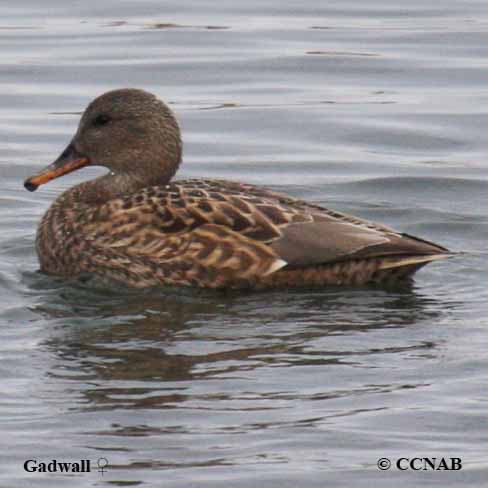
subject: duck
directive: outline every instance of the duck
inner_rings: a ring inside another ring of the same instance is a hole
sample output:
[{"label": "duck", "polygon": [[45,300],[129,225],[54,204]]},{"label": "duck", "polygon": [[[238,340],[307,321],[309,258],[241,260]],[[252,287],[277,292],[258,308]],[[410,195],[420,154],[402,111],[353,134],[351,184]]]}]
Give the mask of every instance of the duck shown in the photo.
[{"label": "duck", "polygon": [[188,286],[225,289],[354,286],[409,281],[416,271],[428,263],[449,257],[453,254],[445,247],[348,214],[251,184],[217,179],[195,179],[173,180],[182,160],[182,143],[178,122],[169,107],[156,96],[141,89],[123,88],[104,93],[91,102],[82,115],[74,137],[57,159],[43,170],[25,180],[24,187],[31,191],[54,179],[88,166],[101,166],[109,169],[106,174],[74,186],[58,196],[43,217],[37,229],[36,246],[41,272],[68,278],[96,277],[128,287]]}]

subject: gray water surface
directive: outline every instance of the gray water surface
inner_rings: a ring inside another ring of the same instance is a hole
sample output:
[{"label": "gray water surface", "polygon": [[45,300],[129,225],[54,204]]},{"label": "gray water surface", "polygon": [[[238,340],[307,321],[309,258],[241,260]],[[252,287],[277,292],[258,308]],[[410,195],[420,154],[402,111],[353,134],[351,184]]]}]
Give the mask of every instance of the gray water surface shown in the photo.
[{"label": "gray water surface", "polygon": [[[474,0],[433,2],[388,0],[278,1],[74,1],[0,2],[0,409],[0,487],[117,486],[218,487],[485,486],[488,475],[487,360],[488,329],[486,240],[488,236],[488,137],[488,3]],[[171,289],[158,294],[87,289],[39,273],[34,247],[35,228],[43,213],[62,190],[101,173],[98,169],[84,170],[52,182],[32,195],[23,189],[22,180],[56,158],[72,136],[80,113],[91,99],[107,90],[128,85],[155,92],[171,105],[181,123],[186,150],[179,177],[219,177],[259,184],[382,223],[468,253],[461,258],[433,264],[418,272],[415,286],[401,289],[330,289],[238,294]],[[379,471],[377,461],[381,458],[462,457],[461,471]],[[27,460],[72,462],[90,458],[93,472],[76,475],[24,472],[23,464]],[[110,462],[104,474],[97,472],[97,460],[102,457]]]}]

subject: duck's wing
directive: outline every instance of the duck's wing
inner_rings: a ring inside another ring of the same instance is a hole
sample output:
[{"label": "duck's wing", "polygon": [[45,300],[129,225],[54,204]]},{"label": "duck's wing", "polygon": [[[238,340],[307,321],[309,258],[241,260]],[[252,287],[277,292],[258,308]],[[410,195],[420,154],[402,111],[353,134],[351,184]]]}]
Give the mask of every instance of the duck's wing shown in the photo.
[{"label": "duck's wing", "polygon": [[245,184],[216,180],[187,180],[170,184],[163,203],[168,218],[164,221],[170,228],[197,225],[202,222],[224,226],[249,239],[267,244],[279,257],[291,266],[309,266],[328,263],[346,259],[359,259],[398,255],[405,256],[417,256],[450,254],[446,248],[418,238],[397,232],[389,227],[377,224],[349,215],[331,210],[260,187]]}]

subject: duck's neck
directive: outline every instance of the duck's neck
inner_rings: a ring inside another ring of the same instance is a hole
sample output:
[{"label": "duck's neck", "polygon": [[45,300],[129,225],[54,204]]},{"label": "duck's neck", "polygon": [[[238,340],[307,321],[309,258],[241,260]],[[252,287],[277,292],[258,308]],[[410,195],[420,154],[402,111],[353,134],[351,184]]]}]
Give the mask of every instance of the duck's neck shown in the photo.
[{"label": "duck's neck", "polygon": [[100,205],[112,199],[130,195],[145,187],[157,185],[164,185],[170,182],[168,178],[156,178],[152,179],[148,178],[140,179],[135,175],[110,173],[94,179],[77,185],[67,191],[61,196],[75,202],[90,205]]}]

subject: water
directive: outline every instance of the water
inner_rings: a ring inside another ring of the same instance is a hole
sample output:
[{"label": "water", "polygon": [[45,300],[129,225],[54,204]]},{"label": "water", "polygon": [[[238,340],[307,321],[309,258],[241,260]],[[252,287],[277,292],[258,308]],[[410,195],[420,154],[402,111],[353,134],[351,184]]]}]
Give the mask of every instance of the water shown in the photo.
[{"label": "water", "polygon": [[[310,1],[208,1],[72,2],[27,0],[0,4],[0,182],[0,392],[1,487],[46,486],[288,487],[359,486],[483,486],[487,477],[487,272],[485,242],[488,236],[488,179],[486,169],[488,110],[487,32],[488,3],[474,0],[433,2],[386,0]],[[101,172],[95,168],[67,176],[29,195],[22,187],[23,179],[55,158],[74,132],[80,112],[93,97],[109,89],[124,86],[142,87],[169,101],[181,122],[186,149],[180,177],[221,177],[265,185],[422,236],[468,254],[462,258],[433,264],[418,273],[415,287],[395,290],[369,289],[290,291],[237,294],[171,290],[159,295],[82,289],[38,273],[34,245],[35,226],[58,192]],[[462,457],[461,471],[380,471],[375,464],[379,458]],[[75,475],[24,472],[23,464],[26,460],[71,462],[90,458],[93,472]],[[97,459],[104,457],[110,462],[104,474],[97,472]]]}]

